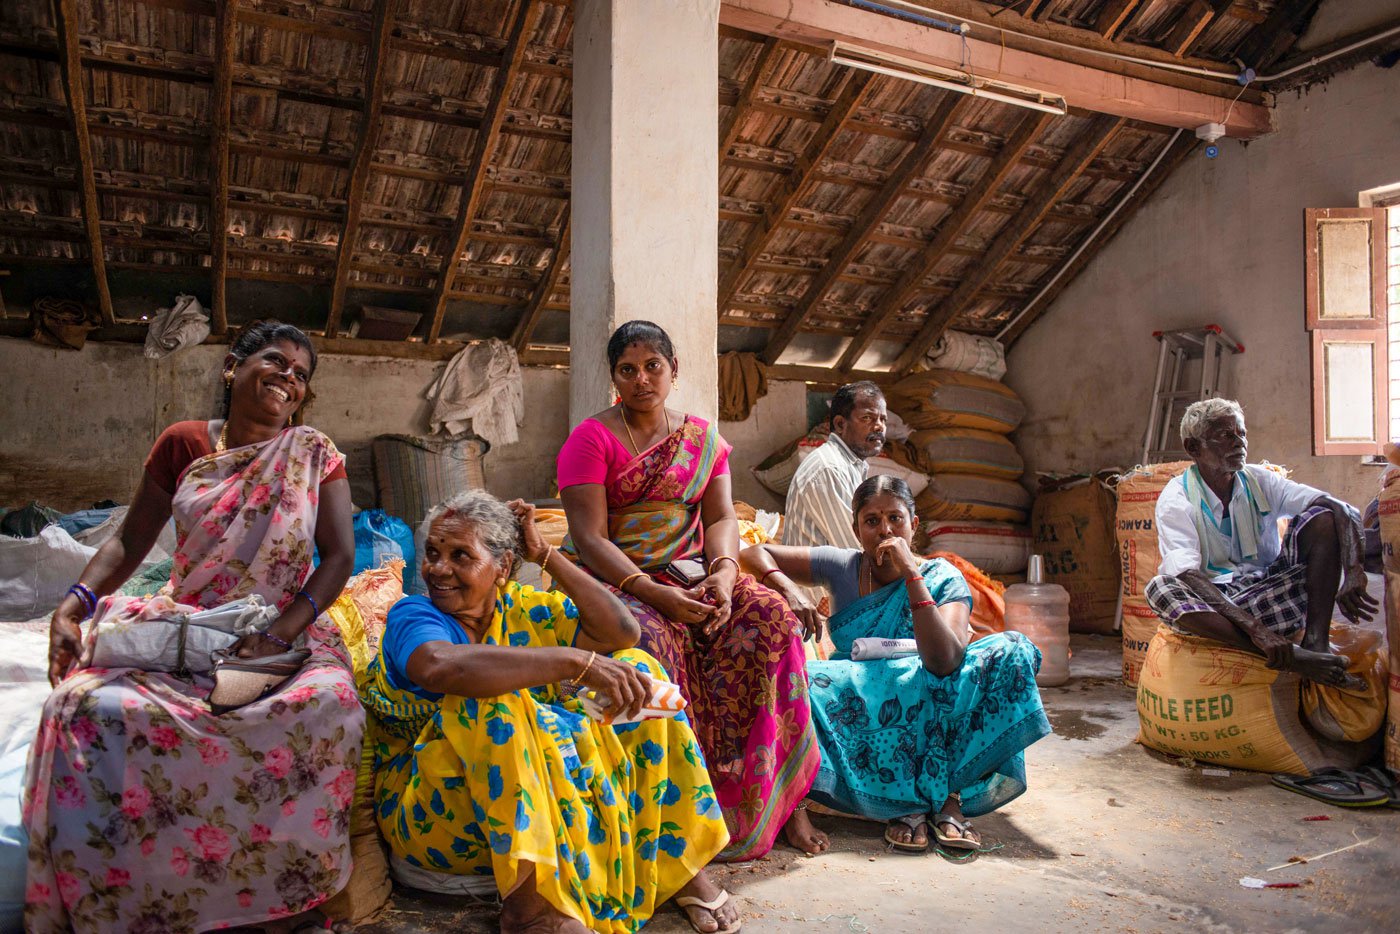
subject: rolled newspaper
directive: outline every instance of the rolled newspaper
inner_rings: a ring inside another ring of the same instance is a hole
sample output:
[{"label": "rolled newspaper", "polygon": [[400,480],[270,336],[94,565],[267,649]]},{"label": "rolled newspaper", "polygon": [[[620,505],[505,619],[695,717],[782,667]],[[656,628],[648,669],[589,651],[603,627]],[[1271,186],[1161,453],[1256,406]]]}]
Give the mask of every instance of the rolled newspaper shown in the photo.
[{"label": "rolled newspaper", "polygon": [[853,661],[862,661],[884,659],[918,654],[918,646],[915,639],[886,639],[863,637],[853,640],[850,656]]},{"label": "rolled newspaper", "polygon": [[620,725],[652,719],[670,718],[686,708],[687,703],[675,684],[665,681],[651,680],[651,693],[646,704],[635,718],[621,715],[613,709],[613,699],[590,689],[579,695],[585,711],[590,718],[606,725]]}]

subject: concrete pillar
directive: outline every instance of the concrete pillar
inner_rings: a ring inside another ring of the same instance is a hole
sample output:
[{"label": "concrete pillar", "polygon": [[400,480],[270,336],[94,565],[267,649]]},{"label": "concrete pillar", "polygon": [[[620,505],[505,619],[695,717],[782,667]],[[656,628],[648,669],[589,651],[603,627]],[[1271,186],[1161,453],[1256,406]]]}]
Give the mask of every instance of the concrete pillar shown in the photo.
[{"label": "concrete pillar", "polygon": [[717,417],[718,27],[719,0],[575,0],[573,83],[570,412],[571,426],[612,402],[605,350],[607,339],[618,324],[638,318],[654,321],[672,334],[679,359],[679,388],[671,394],[669,406],[712,420]]}]

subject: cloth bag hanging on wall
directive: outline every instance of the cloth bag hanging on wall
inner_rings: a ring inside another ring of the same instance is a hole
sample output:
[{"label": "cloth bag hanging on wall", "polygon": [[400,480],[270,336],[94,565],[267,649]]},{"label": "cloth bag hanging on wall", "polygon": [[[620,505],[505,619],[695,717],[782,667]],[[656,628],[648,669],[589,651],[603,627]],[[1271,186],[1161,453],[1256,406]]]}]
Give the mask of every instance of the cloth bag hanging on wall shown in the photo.
[{"label": "cloth bag hanging on wall", "polygon": [[182,348],[202,343],[209,335],[211,330],[208,316],[195,296],[187,294],[178,294],[172,307],[159,309],[149,323],[143,355],[150,359],[157,359],[168,355]]},{"label": "cloth bag hanging on wall", "polygon": [[465,348],[455,356],[425,393],[432,406],[429,418],[430,432],[460,435],[468,429],[494,446],[515,443],[519,437],[518,427],[524,420],[523,382],[515,349],[495,338]]}]

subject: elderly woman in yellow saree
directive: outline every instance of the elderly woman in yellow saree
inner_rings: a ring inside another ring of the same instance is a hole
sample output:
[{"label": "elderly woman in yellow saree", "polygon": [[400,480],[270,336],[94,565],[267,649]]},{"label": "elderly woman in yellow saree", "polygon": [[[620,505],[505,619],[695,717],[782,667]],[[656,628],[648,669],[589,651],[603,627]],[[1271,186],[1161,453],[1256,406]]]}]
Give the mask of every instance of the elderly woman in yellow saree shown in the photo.
[{"label": "elderly woman in yellow saree", "polygon": [[678,362],[668,334],[652,322],[630,321],[618,328],[608,343],[608,359],[618,404],[580,423],[564,444],[558,459],[558,478],[569,527],[565,550],[620,597],[641,623],[641,647],[659,659],[684,694],[732,840],[720,858],[735,861],[762,857],[781,831],[795,848],[814,855],[828,848],[828,839],[809,822],[802,802],[817,773],[819,756],[811,721],[800,623],[780,596],[738,569],[738,534],[728,468],[729,447],[711,422],[665,407]]},{"label": "elderly woman in yellow saree", "polygon": [[[483,491],[469,491],[430,511],[420,551],[427,596],[406,597],[391,610],[366,699],[372,716],[378,822],[395,856],[420,871],[492,878],[503,899],[502,931],[635,932],[672,896],[701,934],[738,931],[738,913],[704,869],[729,839],[697,744],[684,712],[631,722],[667,675],[654,659],[634,649],[638,625],[618,599],[547,545],[534,527],[533,508],[517,501],[508,506]],[[559,590],[542,592],[511,579],[522,555],[553,574]],[[590,714],[563,682],[573,682],[619,715],[615,725]]]}]

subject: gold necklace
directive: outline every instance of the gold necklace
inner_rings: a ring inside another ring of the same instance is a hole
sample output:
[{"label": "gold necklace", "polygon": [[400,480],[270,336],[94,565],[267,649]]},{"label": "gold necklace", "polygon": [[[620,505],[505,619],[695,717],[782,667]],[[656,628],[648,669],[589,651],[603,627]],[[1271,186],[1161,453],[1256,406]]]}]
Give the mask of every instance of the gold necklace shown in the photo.
[{"label": "gold necklace", "polygon": [[225,419],[215,446],[215,453],[223,453],[227,448],[228,423],[228,419]]},{"label": "gold necklace", "polygon": [[[635,455],[640,455],[640,449],[635,441],[626,417],[626,406],[619,401],[619,414],[622,421]],[[667,437],[671,432],[668,409],[667,411],[663,405],[663,414],[665,418],[666,432]]]}]

